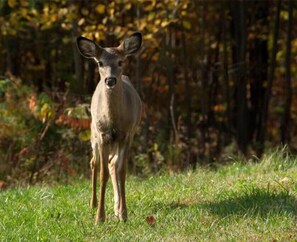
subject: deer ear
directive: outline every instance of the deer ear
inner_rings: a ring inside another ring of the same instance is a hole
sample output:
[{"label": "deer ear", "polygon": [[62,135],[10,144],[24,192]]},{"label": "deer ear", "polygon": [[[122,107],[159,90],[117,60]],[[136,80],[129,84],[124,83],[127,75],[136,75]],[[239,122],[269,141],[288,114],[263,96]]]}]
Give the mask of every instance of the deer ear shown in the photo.
[{"label": "deer ear", "polygon": [[99,46],[94,42],[93,41],[81,36],[77,38],[76,41],[78,49],[81,55],[86,58],[97,59],[98,55],[100,55],[101,51],[101,47]]},{"label": "deer ear", "polygon": [[142,34],[139,32],[135,32],[135,33],[126,39],[124,41],[119,47],[120,48],[123,50],[125,56],[128,56],[134,54],[140,49],[142,42]]}]

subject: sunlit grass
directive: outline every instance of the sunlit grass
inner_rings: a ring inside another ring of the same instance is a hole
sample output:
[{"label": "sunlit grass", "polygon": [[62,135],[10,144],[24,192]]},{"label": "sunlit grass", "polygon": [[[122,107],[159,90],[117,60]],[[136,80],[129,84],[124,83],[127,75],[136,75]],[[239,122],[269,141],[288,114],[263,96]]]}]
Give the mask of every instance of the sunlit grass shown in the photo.
[{"label": "sunlit grass", "polygon": [[[125,223],[119,222],[113,217],[112,190],[110,181],[106,196],[106,207],[107,221],[103,224],[94,226],[94,219],[95,211],[89,208],[90,188],[89,181],[77,181],[70,185],[41,186],[18,189],[13,189],[0,193],[0,241],[231,241],[297,241],[297,164],[293,157],[287,158],[283,155],[275,154],[271,158],[264,158],[262,162],[244,164],[239,162],[214,169],[200,168],[193,172],[189,172],[172,176],[168,175],[153,176],[145,179],[129,176],[127,183],[127,198],[129,213],[129,220]],[[147,216],[152,216],[156,219],[154,224],[149,224],[146,220]]]}]

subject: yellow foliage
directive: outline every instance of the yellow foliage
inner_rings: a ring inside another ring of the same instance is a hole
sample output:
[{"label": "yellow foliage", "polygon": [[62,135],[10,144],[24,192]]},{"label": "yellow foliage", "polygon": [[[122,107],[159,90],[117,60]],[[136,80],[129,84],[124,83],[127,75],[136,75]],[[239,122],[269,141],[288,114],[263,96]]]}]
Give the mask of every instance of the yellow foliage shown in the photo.
[{"label": "yellow foliage", "polygon": [[190,30],[192,26],[191,23],[191,22],[184,20],[183,23],[183,27],[188,30]]},{"label": "yellow foliage", "polygon": [[85,130],[79,133],[79,136],[80,140],[85,141],[89,141],[91,136],[91,134],[90,129],[86,129],[88,130]]},{"label": "yellow foliage", "polygon": [[14,8],[16,4],[16,0],[8,0],[8,3],[9,7]]},{"label": "yellow foliage", "polygon": [[97,13],[101,14],[105,13],[105,5],[101,4],[97,5],[97,7],[95,8],[96,12],[99,12]]}]

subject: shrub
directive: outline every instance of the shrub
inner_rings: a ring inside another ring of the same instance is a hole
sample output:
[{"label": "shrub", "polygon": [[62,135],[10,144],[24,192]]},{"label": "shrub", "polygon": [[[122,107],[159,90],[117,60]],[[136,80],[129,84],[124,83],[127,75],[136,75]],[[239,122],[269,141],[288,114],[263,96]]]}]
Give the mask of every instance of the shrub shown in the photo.
[{"label": "shrub", "polygon": [[78,170],[83,174],[86,175],[89,157],[89,145],[87,141],[89,140],[89,119],[85,116],[80,118],[79,108],[84,107],[84,104],[75,109],[67,108],[68,104],[65,94],[60,94],[52,92],[42,92],[38,94],[30,87],[22,84],[21,80],[15,78],[5,79],[0,80],[0,170],[0,179],[8,181],[10,183],[34,183],[46,180],[54,180],[67,179],[69,175],[77,174]]}]

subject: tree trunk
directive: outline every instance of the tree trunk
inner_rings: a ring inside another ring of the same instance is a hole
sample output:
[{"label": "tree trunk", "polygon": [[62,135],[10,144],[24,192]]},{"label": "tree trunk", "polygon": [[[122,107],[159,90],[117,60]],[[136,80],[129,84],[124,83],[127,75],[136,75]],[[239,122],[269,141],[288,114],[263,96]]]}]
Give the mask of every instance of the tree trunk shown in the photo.
[{"label": "tree trunk", "polygon": [[76,92],[80,94],[83,94],[84,92],[83,77],[83,67],[82,58],[77,49],[76,42],[76,38],[78,35],[78,30],[77,21],[78,20],[74,19],[72,21],[72,32],[71,30],[72,38],[72,45],[74,57],[75,77],[75,82],[72,82],[72,89]]},{"label": "tree trunk", "polygon": [[19,76],[21,74],[20,71],[20,60],[19,56],[20,52],[19,47],[19,41],[17,37],[16,36],[12,36],[10,37],[6,37],[5,42],[5,49],[7,50],[6,59],[7,64],[7,68],[10,73],[15,76]]},{"label": "tree trunk", "polygon": [[[261,26],[259,30],[257,30],[262,32],[256,32],[255,38],[250,41],[249,57],[250,63],[250,69],[249,73],[250,79],[250,109],[249,140],[253,140],[254,137],[257,145],[259,142],[259,135],[261,132],[261,112],[262,112],[265,95],[265,81],[267,80],[268,64],[268,32],[264,33],[261,31],[269,29],[268,15],[269,5],[269,1],[257,1],[256,6],[253,1],[249,8],[255,10],[252,24],[255,26],[256,30]],[[266,38],[261,37],[265,34]]]},{"label": "tree trunk", "polygon": [[281,0],[278,0],[274,27],[273,40],[272,53],[270,61],[270,67],[268,75],[268,81],[264,100],[263,107],[261,115],[261,127],[258,140],[259,140],[258,151],[257,149],[258,156],[262,155],[262,154],[264,150],[264,143],[266,136],[267,128],[268,110],[272,87],[276,63],[277,43],[277,41],[279,33],[280,11],[281,7]]},{"label": "tree trunk", "polygon": [[[96,86],[97,81],[96,83],[95,76],[97,77],[99,76],[95,75],[95,71],[97,66],[93,61],[89,61],[88,64],[87,79],[86,86],[86,90],[88,94],[93,94]],[[78,74],[78,76],[82,75],[83,74]]]},{"label": "tree trunk", "polygon": [[223,87],[224,97],[226,105],[226,113],[225,115],[227,127],[229,127],[229,131],[228,129],[226,136],[226,139],[229,140],[231,135],[232,120],[231,99],[228,69],[228,51],[227,53],[228,46],[227,33],[228,29],[226,28],[227,22],[228,21],[226,17],[227,6],[225,1],[222,1],[222,6],[221,4],[223,13],[222,16],[222,40],[223,44],[222,63],[222,72]]},{"label": "tree trunk", "polygon": [[[141,86],[141,63],[140,56],[139,52],[136,56],[136,67],[135,80],[136,84],[135,85],[136,89],[142,99]],[[139,30],[140,14],[140,5],[138,2],[137,7],[136,13],[137,17],[137,27]]]},{"label": "tree trunk", "polygon": [[288,7],[288,28],[287,33],[286,52],[285,67],[286,71],[285,78],[286,81],[285,86],[286,95],[285,106],[284,114],[281,121],[281,142],[284,144],[288,144],[290,141],[290,117],[291,119],[290,113],[292,101],[292,97],[291,76],[291,44],[292,38],[293,16],[293,1],[289,0]]},{"label": "tree trunk", "polygon": [[233,46],[233,58],[234,64],[237,68],[236,73],[236,79],[237,83],[236,90],[236,96],[235,98],[237,105],[235,109],[236,137],[237,143],[241,152],[245,153],[247,148],[248,142],[248,121],[247,102],[246,98],[247,94],[247,90],[246,88],[247,84],[246,71],[246,32],[246,4],[244,1],[232,2],[231,10],[233,17],[232,19],[233,23],[233,35],[235,46]]}]

